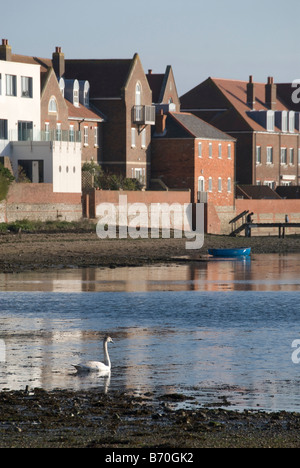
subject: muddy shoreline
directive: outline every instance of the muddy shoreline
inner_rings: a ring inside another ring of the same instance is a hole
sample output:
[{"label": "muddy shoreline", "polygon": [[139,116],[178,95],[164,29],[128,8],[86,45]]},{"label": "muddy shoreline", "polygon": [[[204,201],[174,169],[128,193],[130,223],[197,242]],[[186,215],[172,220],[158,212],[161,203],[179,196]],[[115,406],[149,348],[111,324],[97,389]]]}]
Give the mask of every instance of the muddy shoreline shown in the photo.
[{"label": "muddy shoreline", "polygon": [[30,270],[41,270],[53,268],[117,267],[124,266],[139,266],[156,263],[172,262],[179,257],[187,257],[196,259],[207,254],[207,248],[224,248],[251,247],[254,254],[263,253],[300,253],[300,236],[289,236],[284,239],[280,239],[276,237],[255,237],[248,239],[243,237],[233,238],[226,236],[218,236],[206,235],[203,247],[197,250],[186,250],[186,239],[114,239],[100,240],[94,232],[87,232],[73,233],[29,233],[0,235],[0,272],[13,273]]},{"label": "muddy shoreline", "polygon": [[156,396],[150,393],[136,397],[128,393],[116,392],[106,395],[96,390],[74,392],[63,390],[48,392],[38,389],[32,391],[0,392],[0,448],[18,447],[49,448],[117,448],[121,449],[140,448],[154,448],[158,449],[175,448],[196,448],[211,447],[215,448],[278,447],[300,447],[300,414],[283,412],[278,413],[226,411],[222,408],[196,408],[189,410],[173,408],[178,402],[184,400],[185,396],[178,394]]}]

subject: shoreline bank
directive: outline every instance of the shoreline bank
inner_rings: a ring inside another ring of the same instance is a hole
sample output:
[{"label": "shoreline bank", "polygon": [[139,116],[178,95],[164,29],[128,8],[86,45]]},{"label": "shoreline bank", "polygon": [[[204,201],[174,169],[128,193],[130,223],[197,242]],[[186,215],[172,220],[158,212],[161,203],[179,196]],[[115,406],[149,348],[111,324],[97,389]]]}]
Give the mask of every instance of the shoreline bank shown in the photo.
[{"label": "shoreline bank", "polygon": [[96,390],[84,391],[76,391],[56,390],[48,393],[40,388],[30,392],[26,391],[0,392],[0,448],[12,447],[21,448],[27,447],[60,448],[176,448],[227,448],[266,447],[291,448],[300,446],[300,414],[284,412],[272,413],[246,411],[242,412],[231,411],[221,408],[197,408],[189,410],[172,408],[172,404],[181,400],[182,396],[177,394],[157,396],[149,393],[136,397],[129,393],[113,392],[105,395]]},{"label": "shoreline bank", "polygon": [[186,250],[186,239],[108,239],[102,240],[98,238],[94,232],[62,233],[38,233],[4,234],[0,235],[0,273],[15,273],[24,271],[60,268],[112,267],[133,266],[173,262],[177,258],[197,259],[206,254],[209,248],[231,248],[252,247],[252,254],[267,253],[277,253],[281,254],[294,253],[300,253],[300,236],[289,236],[284,239],[279,239],[275,237],[256,237],[250,238],[206,235],[203,247],[197,250]]}]

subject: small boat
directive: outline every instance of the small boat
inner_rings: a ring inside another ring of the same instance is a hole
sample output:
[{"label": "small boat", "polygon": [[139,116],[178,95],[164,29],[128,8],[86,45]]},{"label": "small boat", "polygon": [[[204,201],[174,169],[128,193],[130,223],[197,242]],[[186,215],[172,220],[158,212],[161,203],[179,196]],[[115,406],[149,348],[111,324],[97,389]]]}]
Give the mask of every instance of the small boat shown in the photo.
[{"label": "small boat", "polygon": [[208,252],[211,255],[215,257],[224,257],[228,258],[237,257],[248,257],[251,253],[251,248],[242,248],[240,249],[209,249]]}]

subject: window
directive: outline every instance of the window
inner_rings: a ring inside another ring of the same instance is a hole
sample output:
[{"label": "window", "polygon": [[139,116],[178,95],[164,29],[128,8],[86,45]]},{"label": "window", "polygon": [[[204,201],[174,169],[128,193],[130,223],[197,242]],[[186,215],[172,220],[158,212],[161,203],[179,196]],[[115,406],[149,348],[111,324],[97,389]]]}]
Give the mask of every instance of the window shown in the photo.
[{"label": "window", "polygon": [[134,148],[136,147],[136,130],[135,128],[131,128],[131,147]]},{"label": "window", "polygon": [[218,192],[222,192],[222,178],[219,177],[218,180]]},{"label": "window", "polygon": [[290,133],[294,133],[295,129],[295,113],[294,111],[290,111],[289,114],[289,131]]},{"label": "window", "polygon": [[6,75],[6,95],[9,96],[17,96],[16,77],[15,75]]},{"label": "window", "polygon": [[261,148],[260,146],[256,146],[256,164],[261,164]]},{"label": "window", "polygon": [[97,147],[99,146],[99,138],[98,136],[99,134],[97,125],[95,128],[94,126],[94,146]]},{"label": "window", "polygon": [[198,145],[198,157],[201,158],[202,156],[202,142],[199,142]]},{"label": "window", "polygon": [[18,141],[28,141],[33,139],[33,122],[29,121],[19,121],[18,124]]},{"label": "window", "polygon": [[146,147],[146,128],[144,128],[141,133],[141,146],[144,150]]},{"label": "window", "polygon": [[221,158],[222,158],[222,144],[219,144],[218,147],[218,157]]},{"label": "window", "polygon": [[231,193],[231,178],[228,178],[227,185],[227,192],[230,193]]},{"label": "window", "polygon": [[21,79],[21,96],[27,98],[31,98],[33,97],[32,78],[30,77],[26,77],[22,76]]},{"label": "window", "polygon": [[74,82],[73,91],[73,103],[75,107],[79,107],[79,83],[76,79]]},{"label": "window", "polygon": [[84,146],[88,146],[88,127],[86,126],[84,127],[84,131],[83,140]]},{"label": "window", "polygon": [[141,104],[141,84],[139,83],[136,84],[135,95],[135,104],[136,106],[140,106]]},{"label": "window", "polygon": [[211,192],[212,192],[213,188],[213,184],[212,177],[209,177],[208,184],[208,191]]},{"label": "window", "polygon": [[228,159],[231,159],[231,144],[228,144],[228,149],[227,153]]},{"label": "window", "polygon": [[212,158],[212,143],[209,143],[209,158]]},{"label": "window", "polygon": [[7,126],[8,121],[4,119],[0,119],[0,140],[7,140],[8,138],[7,130],[8,124]]},{"label": "window", "polygon": [[57,123],[56,126],[56,139],[57,141],[61,141],[62,137],[61,123]]},{"label": "window", "polygon": [[69,140],[70,142],[74,142],[75,140],[75,138],[74,125],[70,125],[69,130]]},{"label": "window", "polygon": [[289,153],[289,163],[290,165],[294,165],[294,148],[290,148]]},{"label": "window", "polygon": [[45,122],[45,141],[50,141],[50,126],[49,122]]},{"label": "window", "polygon": [[280,153],[281,155],[280,160],[281,164],[282,164],[286,165],[287,163],[287,148],[281,148]]},{"label": "window", "polygon": [[287,113],[286,111],[282,111],[282,128],[281,128],[283,132],[287,132],[287,123],[288,125]]},{"label": "window", "polygon": [[135,168],[134,171],[134,178],[138,180],[139,182],[143,183],[143,173],[142,169],[138,168],[139,169]]},{"label": "window", "polygon": [[267,111],[267,131],[274,131],[275,118],[274,111]]},{"label": "window", "polygon": [[273,164],[273,147],[267,147],[267,164]]},{"label": "window", "polygon": [[48,108],[48,112],[51,113],[57,113],[57,105],[56,100],[54,96],[52,96],[49,101]]},{"label": "window", "polygon": [[205,180],[203,176],[200,176],[198,179],[198,191],[200,192],[204,192],[205,190]]}]

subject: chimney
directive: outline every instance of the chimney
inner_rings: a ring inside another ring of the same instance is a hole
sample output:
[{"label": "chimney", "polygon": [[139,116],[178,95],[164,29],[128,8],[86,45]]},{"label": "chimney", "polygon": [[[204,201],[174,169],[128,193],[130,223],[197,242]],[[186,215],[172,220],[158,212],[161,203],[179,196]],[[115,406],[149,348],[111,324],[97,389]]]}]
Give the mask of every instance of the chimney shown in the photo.
[{"label": "chimney", "polygon": [[266,105],[269,109],[273,110],[277,109],[276,108],[277,86],[274,84],[274,80],[273,77],[268,77],[268,81],[266,85],[265,86],[265,97]]},{"label": "chimney", "polygon": [[9,44],[7,39],[2,39],[2,45],[0,45],[0,60],[7,61],[11,61],[12,55],[12,49],[10,45]]},{"label": "chimney", "polygon": [[166,123],[167,115],[164,114],[163,109],[161,109],[158,114],[156,114],[155,126],[155,130],[156,134],[160,135],[164,134],[166,127]]},{"label": "chimney", "polygon": [[52,61],[54,70],[58,78],[60,78],[64,76],[65,72],[65,60],[64,53],[62,53],[62,51],[61,47],[56,47],[56,49],[52,56]]},{"label": "chimney", "polygon": [[152,69],[148,69],[148,75],[152,75]]},{"label": "chimney", "polygon": [[254,76],[250,75],[248,84],[247,85],[247,105],[252,109],[254,109],[255,103],[255,86],[253,82],[253,77]]}]

